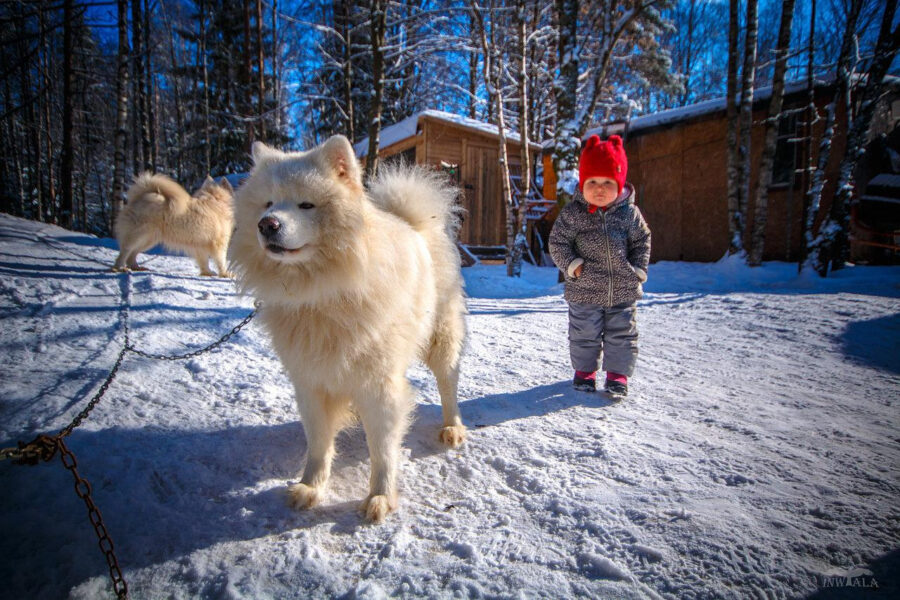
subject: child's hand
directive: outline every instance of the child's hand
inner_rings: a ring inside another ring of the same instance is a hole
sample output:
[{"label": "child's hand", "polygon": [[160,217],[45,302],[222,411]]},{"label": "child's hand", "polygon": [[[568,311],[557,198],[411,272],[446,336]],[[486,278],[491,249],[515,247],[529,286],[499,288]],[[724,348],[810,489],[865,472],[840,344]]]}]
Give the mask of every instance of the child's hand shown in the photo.
[{"label": "child's hand", "polygon": [[576,267],[573,272],[575,278],[579,278],[581,276],[583,269],[583,264],[581,264]]}]

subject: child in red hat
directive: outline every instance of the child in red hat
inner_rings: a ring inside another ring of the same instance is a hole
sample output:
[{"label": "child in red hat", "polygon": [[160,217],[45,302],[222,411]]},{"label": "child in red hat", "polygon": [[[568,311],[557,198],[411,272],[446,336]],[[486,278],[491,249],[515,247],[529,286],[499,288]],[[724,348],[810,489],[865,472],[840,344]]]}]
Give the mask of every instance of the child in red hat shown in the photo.
[{"label": "child in red hat", "polygon": [[650,254],[650,230],[635,203],[635,189],[627,180],[627,159],[621,137],[614,135],[604,142],[594,134],[586,142],[579,161],[579,193],[560,212],[549,237],[550,253],[555,263],[565,273],[565,297],[569,305],[569,336],[571,361],[575,371],[573,383],[578,391],[594,391],[596,387],[596,371],[600,368],[606,372],[605,390],[614,397],[625,397],[629,378],[633,373],[637,356],[636,302],[643,294],[642,285],[646,280]]}]

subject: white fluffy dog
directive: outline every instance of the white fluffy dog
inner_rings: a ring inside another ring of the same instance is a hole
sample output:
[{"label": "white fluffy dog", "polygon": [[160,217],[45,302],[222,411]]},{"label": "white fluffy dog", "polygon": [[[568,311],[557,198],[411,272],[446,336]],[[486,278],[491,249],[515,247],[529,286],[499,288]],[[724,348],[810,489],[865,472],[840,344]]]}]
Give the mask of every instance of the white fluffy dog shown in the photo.
[{"label": "white fluffy dog", "polygon": [[229,253],[240,288],[262,300],[260,316],[293,383],[309,449],[301,482],[289,488],[290,504],[301,510],[321,501],[330,475],[336,432],[359,416],[365,430],[371,462],[370,492],[360,508],[371,521],[380,521],[397,507],[397,482],[400,447],[415,403],[405,373],[418,356],[435,374],[443,408],[443,425],[438,438],[451,448],[463,443],[466,433],[457,406],[459,364],[465,333],[465,306],[459,256],[456,246],[456,191],[434,173],[418,167],[387,169],[364,191],[358,162],[347,139],[337,135],[309,152],[284,153],[257,142],[253,146],[254,171],[235,196],[236,227]]},{"label": "white fluffy dog", "polygon": [[209,176],[193,197],[181,186],[165,175],[146,172],[138,175],[127,193],[127,203],[116,218],[115,233],[121,250],[113,267],[113,271],[132,270],[145,270],[137,264],[137,255],[160,243],[173,250],[184,252],[194,257],[203,276],[216,275],[208,269],[210,256],[214,261],[220,277],[230,276],[226,268],[227,249],[234,222],[232,211],[232,187],[224,177],[218,184]]}]

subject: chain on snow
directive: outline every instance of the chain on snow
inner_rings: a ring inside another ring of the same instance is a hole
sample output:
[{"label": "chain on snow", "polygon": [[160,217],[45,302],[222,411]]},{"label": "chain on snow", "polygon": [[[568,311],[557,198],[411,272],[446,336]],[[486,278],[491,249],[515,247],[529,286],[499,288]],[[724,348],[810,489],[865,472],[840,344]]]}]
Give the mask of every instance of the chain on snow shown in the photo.
[{"label": "chain on snow", "polygon": [[19,442],[16,448],[0,449],[0,460],[12,459],[16,464],[35,465],[42,461],[48,462],[59,452],[64,467],[70,471],[74,477],[76,494],[84,501],[90,521],[98,538],[100,548],[106,559],[113,588],[118,599],[128,598],[127,585],[114,552],[114,545],[103,523],[101,513],[92,500],[90,483],[78,473],[76,459],[63,440],[85,420],[106,393],[118,373],[126,354],[130,352],[146,358],[175,361],[193,358],[216,349],[224,344],[250,322],[258,314],[259,304],[244,319],[218,340],[201,349],[180,355],[168,355],[148,353],[136,348],[130,339],[129,313],[131,281],[130,274],[126,272],[126,283],[119,318],[124,335],[124,343],[111,370],[95,394],[69,425],[59,432],[56,436],[40,435],[29,443]]}]

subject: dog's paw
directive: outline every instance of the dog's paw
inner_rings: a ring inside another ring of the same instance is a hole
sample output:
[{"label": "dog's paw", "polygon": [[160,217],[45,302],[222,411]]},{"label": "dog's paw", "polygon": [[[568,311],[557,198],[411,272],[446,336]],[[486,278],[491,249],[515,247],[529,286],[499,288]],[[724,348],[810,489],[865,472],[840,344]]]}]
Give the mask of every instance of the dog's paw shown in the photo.
[{"label": "dog's paw", "polygon": [[388,514],[396,510],[397,506],[395,501],[392,502],[386,495],[375,495],[367,498],[360,506],[360,512],[364,513],[366,519],[371,522],[376,523],[381,523]]},{"label": "dog's paw", "polygon": [[320,488],[315,488],[303,483],[299,483],[288,487],[288,502],[291,507],[296,510],[304,510],[312,507],[319,503],[322,498],[322,492]]},{"label": "dog's paw", "polygon": [[466,440],[466,429],[464,425],[455,425],[453,426],[447,426],[442,428],[439,434],[439,439],[443,444],[452,448],[458,447]]},{"label": "dog's paw", "polygon": [[215,277],[218,275],[217,274],[211,271],[201,271],[200,276],[205,277]]},{"label": "dog's paw", "polygon": [[219,273],[218,277],[223,278],[234,279],[235,277],[234,273],[230,272],[231,271],[227,271],[223,273]]}]

